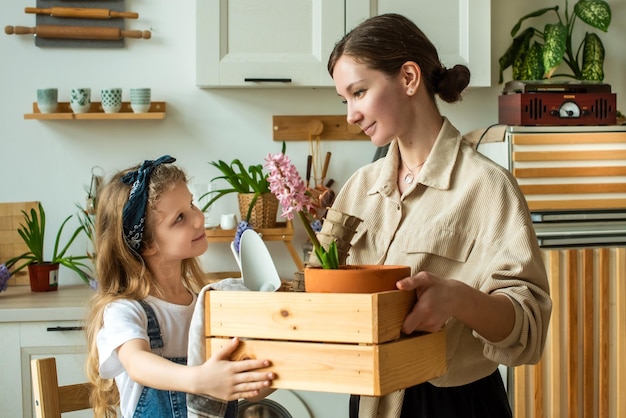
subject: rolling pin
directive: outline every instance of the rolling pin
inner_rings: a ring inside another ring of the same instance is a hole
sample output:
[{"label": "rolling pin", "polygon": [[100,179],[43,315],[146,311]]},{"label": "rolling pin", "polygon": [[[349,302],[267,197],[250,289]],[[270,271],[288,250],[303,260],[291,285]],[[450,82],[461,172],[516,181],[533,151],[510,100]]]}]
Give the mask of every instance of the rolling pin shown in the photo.
[{"label": "rolling pin", "polygon": [[9,35],[14,34],[22,35],[25,34],[33,34],[41,38],[60,39],[119,40],[125,37],[140,39],[150,39],[151,35],[151,31],[127,30],[122,30],[118,28],[110,27],[63,26],[51,25],[39,25],[35,27],[11,26],[5,26],[5,33]]},{"label": "rolling pin", "polygon": [[132,12],[120,12],[102,8],[80,8],[58,7],[45,8],[25,7],[25,13],[38,14],[44,14],[56,17],[78,18],[93,19],[127,18],[136,19],[138,18],[138,13]]}]

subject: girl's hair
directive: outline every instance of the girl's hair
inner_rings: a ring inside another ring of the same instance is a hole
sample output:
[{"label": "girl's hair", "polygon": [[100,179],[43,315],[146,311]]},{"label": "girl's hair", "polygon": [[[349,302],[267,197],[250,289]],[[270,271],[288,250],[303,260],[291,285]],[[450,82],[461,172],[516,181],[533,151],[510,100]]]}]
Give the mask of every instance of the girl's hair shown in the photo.
[{"label": "girl's hair", "polygon": [[[119,403],[119,395],[113,379],[102,379],[99,374],[99,358],[97,348],[97,335],[103,324],[103,315],[105,307],[111,302],[121,299],[141,300],[152,294],[159,294],[161,289],[139,254],[130,248],[124,237],[122,214],[124,206],[128,200],[131,186],[123,183],[120,178],[129,171],[137,170],[139,165],[115,174],[107,185],[102,189],[96,214],[95,225],[96,274],[98,282],[97,294],[92,298],[90,311],[86,322],[87,338],[89,352],[87,360],[87,376],[95,387],[90,394],[95,416],[116,417],[116,407]],[[147,248],[153,240],[154,225],[158,222],[155,206],[163,193],[174,188],[180,182],[187,183],[187,177],[181,169],[171,164],[163,164],[154,168],[150,176],[148,188],[148,201],[145,214],[146,222],[144,231],[142,248]],[[184,284],[192,291],[198,291],[202,286],[202,271],[199,261],[195,258],[183,260],[181,270]]]},{"label": "girl's hair", "polygon": [[440,61],[436,48],[421,30],[410,20],[400,14],[384,14],[367,19],[343,37],[335,46],[329,58],[327,68],[332,78],[335,65],[340,57],[344,55],[352,57],[356,61],[362,63],[375,70],[381,71],[387,75],[394,76],[398,74],[403,64],[411,60],[421,67],[423,82],[432,98],[437,93],[443,101],[451,103],[461,100],[461,93],[469,83],[470,77],[469,69],[463,65],[456,65],[451,69],[447,69]]}]

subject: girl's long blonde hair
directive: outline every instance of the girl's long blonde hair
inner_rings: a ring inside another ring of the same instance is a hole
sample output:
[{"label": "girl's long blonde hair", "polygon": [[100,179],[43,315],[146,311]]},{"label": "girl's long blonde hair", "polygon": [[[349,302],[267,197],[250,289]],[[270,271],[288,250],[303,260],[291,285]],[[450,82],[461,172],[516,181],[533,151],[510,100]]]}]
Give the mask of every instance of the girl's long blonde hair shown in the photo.
[{"label": "girl's long blonde hair", "polygon": [[[86,323],[88,349],[87,366],[87,378],[95,386],[90,395],[95,417],[115,417],[120,400],[114,379],[102,379],[99,373],[99,358],[97,346],[97,335],[103,324],[103,314],[106,306],[113,301],[121,299],[141,300],[152,294],[160,293],[159,286],[140,256],[127,245],[123,232],[122,211],[129,197],[131,186],[124,184],[120,178],[129,171],[137,170],[139,165],[130,169],[117,173],[103,189],[99,198],[95,224],[96,273],[98,284],[98,289],[92,300]],[[155,205],[164,191],[170,190],[177,184],[181,182],[187,183],[187,177],[181,169],[171,164],[161,164],[152,171],[149,182],[145,229],[142,248],[147,248],[153,239],[152,232],[155,221]],[[195,258],[183,260],[181,269],[184,283],[190,290],[197,292],[203,286],[202,277],[203,273],[199,261]]]}]

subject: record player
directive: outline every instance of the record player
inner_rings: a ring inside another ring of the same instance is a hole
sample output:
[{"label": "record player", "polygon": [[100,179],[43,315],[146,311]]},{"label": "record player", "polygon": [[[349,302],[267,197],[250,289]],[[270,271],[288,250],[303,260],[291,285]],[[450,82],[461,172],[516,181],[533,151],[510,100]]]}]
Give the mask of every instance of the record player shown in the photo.
[{"label": "record player", "polygon": [[616,124],[616,95],[611,92],[611,85],[602,83],[585,81],[556,82],[548,80],[540,81],[513,81],[506,83],[502,95],[498,98],[499,123],[509,125],[536,126],[611,125]]}]

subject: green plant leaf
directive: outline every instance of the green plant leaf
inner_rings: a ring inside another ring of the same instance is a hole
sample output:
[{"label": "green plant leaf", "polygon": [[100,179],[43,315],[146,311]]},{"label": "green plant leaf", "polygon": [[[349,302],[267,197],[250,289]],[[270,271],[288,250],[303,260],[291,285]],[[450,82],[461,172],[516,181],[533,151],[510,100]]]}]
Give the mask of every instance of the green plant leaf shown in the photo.
[{"label": "green plant leaf", "polygon": [[524,61],[521,67],[518,80],[537,80],[543,78],[544,70],[542,59],[543,46],[535,41],[533,43],[525,57]]},{"label": "green plant leaf", "polygon": [[607,2],[603,0],[579,0],[574,7],[574,12],[577,17],[587,24],[602,31],[607,32],[609,26],[611,21],[611,9]]},{"label": "green plant leaf", "polygon": [[566,49],[566,40],[568,35],[568,31],[567,27],[559,23],[557,24],[546,24],[544,31],[543,62],[544,70],[544,78],[550,78],[551,76],[563,60],[563,56]]},{"label": "green plant leaf", "polygon": [[516,58],[519,54],[520,50],[524,44],[528,45],[529,39],[533,36],[534,30],[533,28],[528,28],[518,36],[513,39],[513,41],[506,51],[499,59],[499,83],[503,83],[503,71],[513,64]]},{"label": "green plant leaf", "polygon": [[555,7],[544,8],[528,14],[519,19],[519,21],[514,26],[511,31],[511,36],[513,37],[516,35],[524,21],[528,19],[540,16],[551,11],[555,11],[558,17],[558,12],[559,6],[553,6]]},{"label": "green plant leaf", "polygon": [[582,76],[583,80],[601,81],[604,79],[603,64],[605,52],[604,47],[599,37],[593,33],[586,33],[584,44],[583,53]]},{"label": "green plant leaf", "polygon": [[527,54],[530,48],[530,44],[531,40],[534,35],[535,29],[533,28],[527,28],[519,37],[518,49],[515,51],[514,60],[512,66],[512,75],[514,80],[520,80],[522,75],[524,63]]}]

